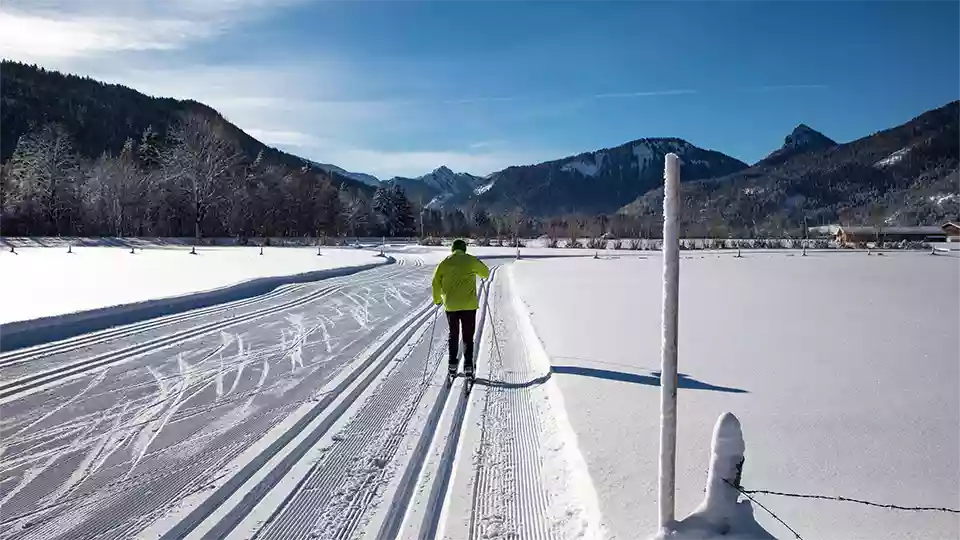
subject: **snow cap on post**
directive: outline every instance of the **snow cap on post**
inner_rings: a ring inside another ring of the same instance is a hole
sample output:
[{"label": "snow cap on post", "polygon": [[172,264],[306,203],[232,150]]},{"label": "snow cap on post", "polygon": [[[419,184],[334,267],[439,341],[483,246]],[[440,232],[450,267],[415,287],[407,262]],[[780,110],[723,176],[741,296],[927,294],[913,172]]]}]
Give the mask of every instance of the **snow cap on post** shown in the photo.
[{"label": "snow cap on post", "polygon": [[714,429],[705,499],[698,510],[707,522],[721,530],[731,527],[730,521],[736,516],[739,493],[735,486],[739,487],[744,459],[745,445],[740,422],[734,414],[727,412],[719,417]]},{"label": "snow cap on post", "polygon": [[670,526],[675,520],[675,487],[677,406],[679,259],[679,156],[670,152],[665,159],[663,242],[662,247],[663,259],[662,332],[661,357],[661,407],[659,473],[659,525],[661,529]]}]

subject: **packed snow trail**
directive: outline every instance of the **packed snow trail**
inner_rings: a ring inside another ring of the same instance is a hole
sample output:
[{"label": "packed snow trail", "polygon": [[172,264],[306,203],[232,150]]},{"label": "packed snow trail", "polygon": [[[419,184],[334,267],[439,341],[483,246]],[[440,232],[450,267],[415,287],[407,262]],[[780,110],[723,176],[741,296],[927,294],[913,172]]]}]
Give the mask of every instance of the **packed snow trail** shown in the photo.
[{"label": "packed snow trail", "polygon": [[292,538],[353,538],[364,534],[385,498],[397,497],[390,488],[393,480],[416,465],[418,457],[405,452],[408,440],[424,431],[425,425],[417,412],[420,407],[444,398],[433,393],[429,380],[436,380],[446,359],[445,339],[429,339],[446,333],[442,309],[429,311],[429,316],[419,318],[410,340],[397,343],[403,348],[389,357],[389,364],[376,376],[380,379],[358,400],[337,429],[328,429],[299,462],[239,523],[228,523],[209,538],[220,538],[229,533],[231,538],[281,539]]},{"label": "packed snow trail", "polygon": [[[469,397],[464,430],[442,512],[427,519],[438,519],[436,537],[455,539],[521,538],[542,539],[602,538],[603,534],[595,493],[572,431],[567,423],[562,398],[550,378],[550,365],[526,315],[517,307],[508,268],[502,277],[494,282],[486,303],[489,311],[478,353],[478,377]],[[415,520],[409,520],[404,537],[428,538],[429,522],[414,534]],[[443,478],[424,475],[424,481],[429,484]]]},{"label": "packed snow trail", "polygon": [[[323,397],[317,393],[346,369],[362,350],[393,326],[410,318],[429,298],[429,269],[415,265],[372,270],[358,275],[288,288],[250,303],[174,316],[164,322],[113,330],[97,339],[85,336],[35,350],[32,355],[0,356],[0,372],[8,393],[0,404],[4,451],[0,465],[1,539],[64,538],[129,538],[167,512],[176,502],[224,484],[223,466],[255,444],[292,413]],[[382,301],[385,294],[407,298],[408,303]],[[359,322],[350,310],[358,303],[364,307]]]}]

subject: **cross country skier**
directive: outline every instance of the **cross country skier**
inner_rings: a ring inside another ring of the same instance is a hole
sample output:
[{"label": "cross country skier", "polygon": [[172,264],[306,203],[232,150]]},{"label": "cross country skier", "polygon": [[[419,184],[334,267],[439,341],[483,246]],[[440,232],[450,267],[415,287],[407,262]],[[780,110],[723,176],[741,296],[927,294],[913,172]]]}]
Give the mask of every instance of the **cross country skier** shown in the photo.
[{"label": "cross country skier", "polygon": [[436,269],[432,283],[433,300],[436,305],[444,304],[449,326],[449,377],[455,379],[457,371],[457,357],[461,331],[464,345],[464,375],[471,380],[474,376],[474,337],[476,321],[476,313],[479,306],[476,287],[476,278],[487,279],[490,273],[489,268],[477,258],[466,253],[467,246],[464,240],[456,239],[452,247],[452,253],[441,262]]}]

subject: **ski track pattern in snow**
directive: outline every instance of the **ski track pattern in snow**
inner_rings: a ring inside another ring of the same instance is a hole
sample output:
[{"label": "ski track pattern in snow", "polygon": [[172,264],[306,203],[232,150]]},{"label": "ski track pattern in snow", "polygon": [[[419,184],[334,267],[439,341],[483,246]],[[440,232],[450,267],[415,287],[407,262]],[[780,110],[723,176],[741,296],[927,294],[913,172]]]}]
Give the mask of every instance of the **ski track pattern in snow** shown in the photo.
[{"label": "ski track pattern in snow", "polygon": [[429,318],[424,319],[414,336],[388,364],[386,377],[373,393],[368,395],[353,418],[332,439],[332,444],[321,449],[322,455],[280,510],[254,538],[263,539],[306,538],[310,537],[337,539],[354,537],[361,528],[368,511],[378,504],[384,486],[397,467],[392,462],[424,391],[423,376],[425,361],[435,366],[440,349],[438,341],[434,341],[433,353],[428,354],[425,337],[435,313],[431,310]]},{"label": "ski track pattern in snow", "polygon": [[517,538],[544,539],[603,538],[595,493],[572,431],[566,426],[562,400],[550,377],[550,365],[528,321],[521,318],[513,301],[512,280],[508,278],[496,281],[490,300],[489,326],[484,334],[477,381],[472,392],[472,407],[467,421],[470,431],[463,445],[475,445],[461,453],[460,471],[453,485],[443,538],[498,539]]},{"label": "ski track pattern in snow", "polygon": [[[252,320],[230,325],[212,324],[211,331],[140,353],[117,364],[81,373],[2,404],[3,459],[0,463],[0,500],[4,500],[0,526],[0,539],[130,539],[180,499],[221,485],[220,469],[299,406],[316,398],[316,391],[339,372],[369,342],[428,298],[429,272],[414,264],[284,289],[283,294],[190,318],[179,315],[163,326],[138,326],[138,331],[111,330],[106,337],[75,347],[47,347],[30,361],[3,363],[5,382],[12,375],[25,377],[211,322],[240,319],[251,310],[275,308]],[[342,292],[289,306],[291,298],[312,298],[316,291],[343,285]],[[338,298],[343,306],[358,308],[360,319],[332,304]],[[382,303],[384,295],[405,297],[409,302]]]}]

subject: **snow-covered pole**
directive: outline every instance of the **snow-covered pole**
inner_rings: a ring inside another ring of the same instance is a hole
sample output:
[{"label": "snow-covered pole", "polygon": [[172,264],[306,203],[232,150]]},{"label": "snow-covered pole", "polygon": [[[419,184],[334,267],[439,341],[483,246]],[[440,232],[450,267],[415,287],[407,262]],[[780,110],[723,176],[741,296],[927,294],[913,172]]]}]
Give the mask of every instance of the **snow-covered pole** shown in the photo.
[{"label": "snow-covered pole", "polygon": [[740,484],[744,460],[745,445],[739,420],[732,413],[726,412],[719,417],[714,429],[705,498],[702,507],[707,510],[707,519],[720,528],[730,526],[730,522],[736,514],[739,494],[737,490]]},{"label": "snow-covered pole", "polygon": [[663,248],[662,340],[661,349],[661,407],[659,481],[659,527],[663,529],[675,521],[675,483],[677,411],[678,318],[679,274],[679,159],[675,153],[668,153],[665,159],[665,173],[663,219]]}]

